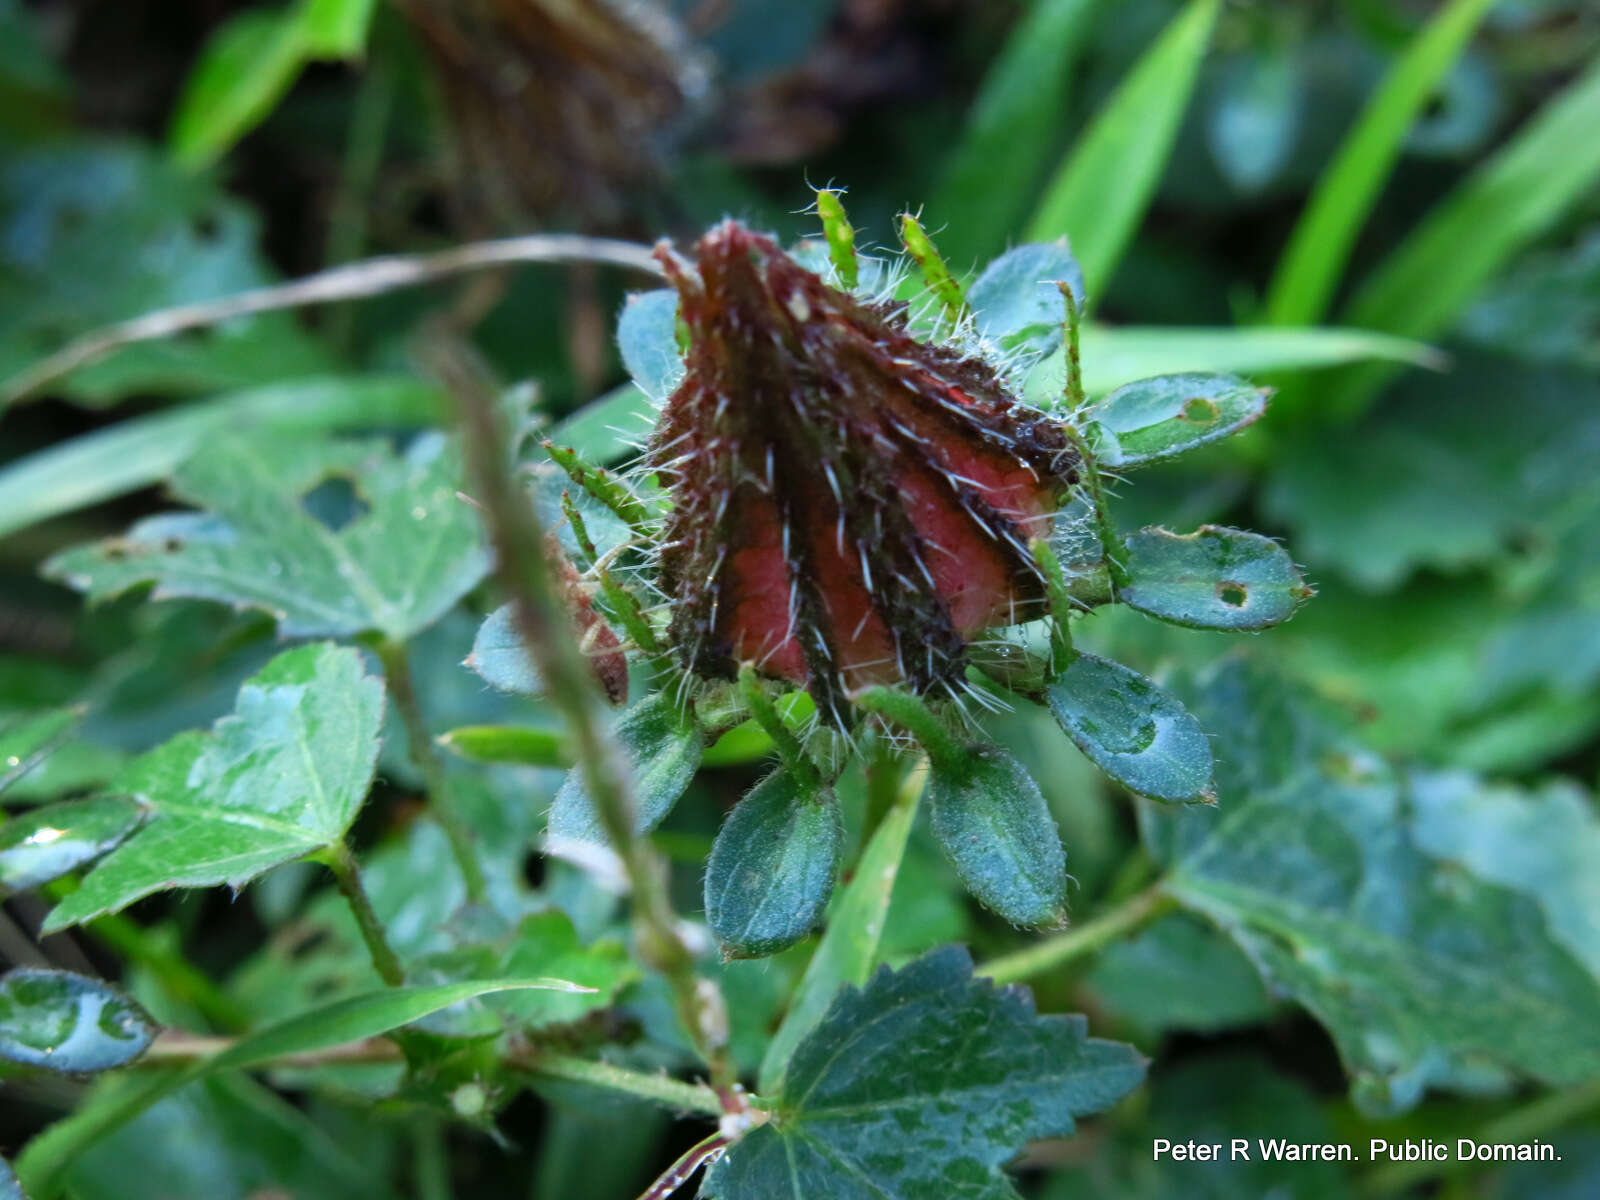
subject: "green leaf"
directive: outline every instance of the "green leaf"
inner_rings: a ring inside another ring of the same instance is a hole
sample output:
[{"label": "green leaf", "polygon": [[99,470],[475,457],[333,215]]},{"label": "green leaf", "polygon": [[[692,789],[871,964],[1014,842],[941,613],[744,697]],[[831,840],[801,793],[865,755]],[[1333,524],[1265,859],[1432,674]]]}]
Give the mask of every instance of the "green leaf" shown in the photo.
[{"label": "green leaf", "polygon": [[[648,832],[660,823],[687,788],[700,764],[703,736],[698,724],[679,710],[668,694],[657,692],[622,712],[614,732],[631,773],[635,833]],[[604,844],[607,840],[586,788],[581,766],[571,769],[551,804],[548,835],[552,838]]]},{"label": "green leaf", "polygon": [[440,744],[463,758],[476,762],[512,764],[545,767],[566,767],[571,765],[572,757],[564,736],[556,731],[518,726],[461,726],[438,737]]},{"label": "green leaf", "polygon": [[1263,415],[1270,392],[1233,376],[1189,374],[1149,378],[1119,388],[1090,409],[1090,435],[1100,464],[1114,468],[1136,466],[1170,457],[1229,435]]},{"label": "green leaf", "polygon": [[192,169],[212,164],[270,113],[295,81],[306,62],[306,50],[296,12],[292,9],[259,7],[242,11],[218,27],[211,35],[189,75],[173,115],[168,141],[176,162]]},{"label": "green leaf", "polygon": [[960,268],[997,252],[1021,223],[1027,204],[1035,196],[1067,107],[1070,76],[1099,0],[1036,0],[1019,19],[986,74],[978,94],[967,111],[965,130],[947,161],[927,211],[945,227],[939,237],[951,262]]},{"label": "green leaf", "polygon": [[[188,177],[138,142],[72,140],[8,153],[0,174],[0,380],[11,378],[73,337],[160,308],[200,302],[270,283],[273,277],[257,247],[257,221],[252,211],[225,196],[212,179]],[[285,312],[246,317],[209,331],[130,346],[51,385],[51,394],[92,403],[110,403],[130,394],[190,394],[242,388],[328,372],[334,366],[325,351]],[[63,263],[93,264],[82,270],[63,270]]]},{"label": "green leaf", "polygon": [[[1362,330],[1331,328],[1254,328],[1112,327],[1086,324],[1080,337],[1085,387],[1090,395],[1103,395],[1117,388],[1156,375],[1221,372],[1242,373],[1324,368],[1373,360],[1391,361],[1439,369],[1447,361],[1442,354],[1420,343]],[[1046,409],[1058,403],[1064,387],[1064,358],[1058,351],[1038,366],[1027,379],[1028,397]]]},{"label": "green leaf", "polygon": [[1408,238],[1361,287],[1346,313],[1352,324],[1414,337],[1430,338],[1445,330],[1512,257],[1541,234],[1591,188],[1600,172],[1600,140],[1592,136],[1600,117],[1600,64],[1599,60],[1551,100],[1511,140],[1430,211]]},{"label": "green leaf", "polygon": [[988,907],[1015,925],[1030,927],[1059,925],[1065,920],[1066,878],[1065,857],[1053,817],[1037,784],[1023,766],[997,745],[977,743],[967,746],[958,758],[933,762],[926,796],[932,829],[969,890]]},{"label": "green leaf", "polygon": [[570,917],[558,910],[549,910],[526,917],[517,929],[516,936],[501,962],[501,968],[509,977],[538,970],[579,985],[585,990],[524,990],[496,993],[485,1000],[489,1007],[509,1017],[526,1030],[569,1024],[612,1004],[620,990],[640,977],[639,967],[630,960],[625,947],[615,939],[603,939],[586,947],[581,944]]},{"label": "green leaf", "polygon": [[678,307],[677,293],[670,289],[661,289],[646,293],[629,294],[617,325],[617,340],[624,364],[638,389],[656,406],[662,405],[681,383],[685,373],[685,364],[677,342],[676,327]]},{"label": "green leaf", "polygon": [[543,693],[543,685],[527,646],[516,627],[514,605],[507,603],[494,610],[482,623],[474,639],[472,649],[464,664],[497,690],[524,695],[538,695]]},{"label": "green leaf", "polygon": [[[345,636],[376,630],[391,640],[405,640],[434,622],[484,576],[488,563],[477,513],[456,495],[460,473],[455,445],[437,436],[421,437],[401,459],[378,443],[257,438],[221,437],[176,472],[174,494],[208,512],[168,514],[141,521],[126,536],[71,549],[49,560],[44,571],[101,600],[151,581],[157,597],[182,596],[262,609],[274,616],[284,637]],[[324,483],[354,494],[341,502],[336,490],[328,517],[313,511]]]},{"label": "green leaf", "polygon": [[967,952],[954,947],[936,951],[896,972],[884,967],[862,989],[844,988],[820,1024],[796,1049],[769,1122],[746,1133],[709,1172],[702,1194],[734,1200],[750,1197],[843,1200],[889,1196],[1018,1196],[1001,1169],[1029,1139],[1070,1135],[1079,1117],[1105,1110],[1143,1080],[1144,1062],[1130,1046],[1086,1037],[1087,1021],[1079,1015],[1036,1015],[1029,992],[975,979]]},{"label": "green leaf", "polygon": [[853,877],[833,906],[832,918],[789,1002],[785,1017],[769,1044],[760,1064],[759,1091],[764,1096],[778,1091],[796,1049],[818,1023],[843,985],[864,985],[874,966],[897,878],[921,794],[921,784],[914,779],[902,784],[898,797],[880,823],[854,866]]},{"label": "green leaf", "polygon": [[11,713],[0,712],[0,794],[4,793],[10,785],[36,765],[65,737],[82,716],[82,710],[66,707],[46,710]]},{"label": "green leaf", "polygon": [[364,48],[375,0],[301,0],[289,8],[252,8],[236,15],[213,31],[187,79],[171,123],[169,142],[175,160],[190,169],[211,165],[270,114],[310,61],[358,57]]},{"label": "green leaf", "polygon": [[269,868],[327,847],[344,837],[372,781],[384,705],[382,682],[365,674],[356,650],[316,643],[280,654],[241,688],[234,714],[220,719],[209,733],[186,732],[130,763],[107,790],[137,799],[150,813],[144,825],[102,861],[44,920],[47,933],[119,909],[150,893],[171,887],[240,886]]},{"label": "green leaf", "polygon": [[1264,1022],[1273,1014],[1273,1004],[1251,962],[1225,937],[1196,917],[1180,912],[1163,917],[1132,938],[1114,942],[1101,951],[1086,982],[1098,1002],[1097,1006],[1153,1037],[1171,1031],[1216,1032]]},{"label": "green leaf", "polygon": [[1123,562],[1129,582],[1118,591],[1118,598],[1135,609],[1179,625],[1202,629],[1256,630],[1284,622],[1311,593],[1283,546],[1259,534],[1206,524],[1193,534],[1179,535],[1158,527],[1144,528],[1126,539]]},{"label": "green leaf", "polygon": [[1048,707],[1076,745],[1109,776],[1135,793],[1163,800],[1186,802],[1209,802],[1213,762],[1210,743],[1199,723],[1173,695],[1121,664],[1081,653],[1048,685]]},{"label": "green leaf", "polygon": [[104,796],[39,807],[7,821],[0,829],[0,887],[18,891],[47,882],[103,855],[122,842],[143,821],[144,813],[137,801],[122,796]]},{"label": "green leaf", "polygon": [[0,538],[39,522],[164,481],[186,460],[224,434],[248,429],[263,433],[316,433],[336,429],[412,427],[436,422],[444,415],[437,391],[412,380],[397,376],[351,378],[323,377],[270,385],[144,415],[53,445],[0,467]]},{"label": "green leaf", "polygon": [[758,783],[740,800],[719,829],[706,869],[704,901],[707,920],[726,957],[761,958],[790,946],[819,926],[833,886],[844,833],[837,800],[830,789],[813,790],[802,786],[791,771],[782,767]]},{"label": "green leaf", "polygon": [[609,463],[636,450],[631,441],[644,436],[655,422],[657,415],[657,403],[638,387],[630,383],[612,390],[568,416],[550,430],[549,440],[572,449],[585,459],[600,463]]},{"label": "green leaf", "polygon": [[0,978],[0,1058],[25,1065],[70,1073],[99,1072],[128,1063],[144,1052],[158,1031],[156,1025],[138,1005],[118,991],[97,980],[70,972],[19,966]]},{"label": "green leaf", "polygon": [[378,1036],[452,1006],[487,994],[527,988],[579,991],[583,989],[564,980],[540,978],[461,981],[433,986],[391,988],[338,1000],[290,1018],[238,1040],[219,1053],[178,1070],[152,1074],[81,1107],[34,1138],[17,1160],[17,1172],[36,1200],[49,1200],[58,1193],[63,1174],[86,1148],[96,1144],[150,1106],[194,1082],[227,1071],[244,1070],[287,1057],[307,1054],[345,1043]]},{"label": "green leaf", "polygon": [[[1495,0],[1454,0],[1442,6],[1389,73],[1322,176],[1280,260],[1266,299],[1265,322],[1278,325],[1312,325],[1324,317],[1360,231],[1403,149],[1407,134],[1459,57]],[[1438,330],[1410,330],[1424,337]],[[1354,325],[1373,324],[1357,319]],[[1395,328],[1377,323],[1374,328]]]},{"label": "green leaf", "polygon": [[1054,243],[1021,245],[992,260],[968,290],[968,301],[980,333],[1010,353],[1022,352],[1021,367],[1063,346],[1065,303],[1057,282],[1067,282],[1081,311],[1085,297],[1082,271],[1064,240]]},{"label": "green leaf", "polygon": [[[1294,998],[1327,1027],[1353,1077],[1355,1100],[1372,1113],[1410,1108],[1429,1086],[1473,1090],[1521,1076],[1559,1087],[1600,1076],[1600,1049],[1590,1034],[1600,1021],[1600,942],[1588,869],[1576,865],[1598,836],[1593,809],[1566,801],[1510,807],[1468,788],[1415,789],[1345,732],[1345,723],[1297,695],[1292,684],[1236,658],[1201,680],[1195,706],[1218,738],[1222,805],[1216,810],[1140,810],[1146,843],[1169,866],[1168,893],[1220,926],[1252,959],[1270,988]],[[1478,869],[1503,851],[1503,859],[1485,873]]]},{"label": "green leaf", "polygon": [[1056,173],[1025,232],[1025,241],[1046,242],[1067,235],[1081,264],[1090,296],[1102,294],[1124,249],[1133,236],[1158,185],[1189,100],[1219,6],[1218,0],[1191,0],[1113,92]]},{"label": "green leaf", "polygon": [[312,1100],[297,1104],[243,1075],[199,1081],[164,1099],[122,1127],[84,1147],[64,1174],[71,1196],[114,1196],[119,1200],[172,1200],[176,1197],[232,1198],[290,1196],[297,1200],[395,1200],[390,1183],[400,1127],[341,1118],[349,1110]]},{"label": "green leaf", "polygon": [[1508,274],[1496,280],[1493,288],[1468,310],[1457,327],[1457,334],[1478,346],[1534,362],[1583,367],[1593,371],[1600,370],[1600,229],[1591,228],[1575,247],[1531,255]]}]

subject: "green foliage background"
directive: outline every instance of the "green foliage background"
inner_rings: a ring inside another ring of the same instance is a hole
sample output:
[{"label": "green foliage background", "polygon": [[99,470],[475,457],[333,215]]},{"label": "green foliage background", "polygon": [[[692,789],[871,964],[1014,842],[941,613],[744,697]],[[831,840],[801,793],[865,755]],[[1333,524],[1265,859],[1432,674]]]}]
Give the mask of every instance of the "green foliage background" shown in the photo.
[{"label": "green foliage background", "polygon": [[[896,215],[910,207],[962,278],[1011,245],[1070,237],[1093,307],[1082,350],[1093,395],[1149,375],[1231,370],[1278,389],[1266,416],[1236,437],[1130,474],[1112,509],[1123,531],[1222,524],[1279,536],[1319,593],[1286,624],[1244,638],[1154,622],[1122,605],[1073,622],[1078,644],[1161,680],[1212,736],[1217,807],[1168,808],[1119,790],[1040,712],[994,715],[985,727],[1036,779],[1067,850],[1069,933],[1023,934],[973,903],[906,800],[856,767],[836,784],[843,824],[812,830],[845,864],[825,935],[761,961],[700,964],[722,984],[739,1073],[787,1114],[715,1168],[707,1195],[844,1195],[835,1160],[865,1163],[890,1194],[1074,1196],[1574,1196],[1600,1193],[1600,817],[1600,49],[1600,11],[1580,0],[1094,1],[896,5],[736,0],[719,16],[668,4],[682,35],[647,45],[601,32],[598,61],[563,44],[538,62],[552,89],[497,98],[571,120],[564,89],[612,88],[646,128],[611,119],[570,145],[487,123],[466,104],[405,7],[351,0],[205,5],[0,2],[0,379],[101,325],[352,260],[543,228],[685,242],[729,212],[790,242],[819,233],[805,182],[841,184],[861,246],[896,244]],[[42,1197],[458,1196],[631,1197],[707,1131],[692,1049],[603,881],[539,848],[570,755],[555,711],[528,691],[463,484],[445,402],[418,366],[418,333],[432,312],[455,305],[500,383],[535,383],[534,413],[594,459],[617,460],[657,399],[676,366],[631,275],[538,265],[467,298],[455,284],[249,319],[121,350],[0,409],[0,956],[110,980],[53,997],[22,973],[0,980],[0,1150]],[[1524,1166],[1152,1164],[1151,1138],[1317,1140],[1554,1141],[1563,1161]],[[649,842],[672,862],[672,900],[696,923],[711,840],[771,745],[752,725],[665,764],[692,783]],[[830,1073],[817,1039],[846,1038],[900,990],[930,1007],[920,1037],[886,1044],[927,1127],[858,1116],[875,1098]],[[128,1061],[158,1025],[241,1041],[197,1065],[151,1063],[99,1078],[38,1068],[68,1002],[116,1014],[77,1072]],[[354,860],[408,985],[387,989],[336,886]],[[936,1061],[978,1028],[995,1071],[935,1116]],[[598,1058],[685,1089],[648,1102],[562,1073]],[[294,1057],[394,1030],[405,1055],[308,1066]],[[1040,1014],[973,979],[956,941],[996,980],[1028,982]],[[1060,393],[1059,352],[1028,379],[1035,400]],[[397,661],[420,701],[420,727],[401,720]],[[643,75],[679,98],[662,113],[628,81]],[[827,1014],[838,984],[895,966]],[[1012,332],[1054,317],[982,308]],[[158,563],[159,599],[126,593]],[[443,749],[408,756],[419,729]]]}]

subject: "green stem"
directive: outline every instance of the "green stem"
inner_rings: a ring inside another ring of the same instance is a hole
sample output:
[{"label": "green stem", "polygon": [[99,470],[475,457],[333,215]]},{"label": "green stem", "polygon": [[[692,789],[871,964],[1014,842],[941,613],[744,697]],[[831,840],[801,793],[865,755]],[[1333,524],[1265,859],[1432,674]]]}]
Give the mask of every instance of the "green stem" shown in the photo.
[{"label": "green stem", "polygon": [[340,841],[318,856],[333,874],[352,911],[375,968],[387,986],[401,986],[404,982],[404,973],[398,958],[388,943],[383,928],[362,885],[357,864],[347,845]]},{"label": "green stem", "polygon": [[482,903],[486,896],[486,883],[472,844],[472,837],[451,804],[451,791],[448,771],[428,730],[417,696],[406,646],[401,642],[384,638],[377,646],[377,652],[388,682],[391,696],[406,732],[411,760],[422,776],[428,796],[428,812],[445,833],[464,882],[469,903]]},{"label": "green stem", "polygon": [[[1492,1144],[1525,1143],[1537,1135],[1565,1126],[1600,1106],[1600,1079],[1577,1088],[1551,1093],[1504,1114],[1482,1126],[1473,1141]],[[1451,1173],[1471,1165],[1463,1162],[1429,1162],[1420,1161],[1389,1165],[1374,1171],[1364,1180],[1363,1193],[1376,1197],[1399,1194],[1437,1176]]]},{"label": "green stem", "polygon": [[569,489],[563,489],[561,503],[563,513],[571,529],[578,548],[580,560],[585,569],[592,568],[599,559],[598,551],[588,531],[586,522],[573,500]]},{"label": "green stem", "polygon": [[413,1162],[418,1200],[453,1200],[454,1194],[451,1177],[449,1155],[441,1121],[425,1118],[419,1124],[413,1146]]},{"label": "green stem", "polygon": [[1066,350],[1066,379],[1065,392],[1069,412],[1076,415],[1086,404],[1086,394],[1082,379],[1080,351],[1080,335],[1081,315],[1076,297],[1069,283],[1062,281],[1056,284],[1062,295],[1066,313],[1064,327]]},{"label": "green stem", "polygon": [[1053,654],[1059,661],[1053,664],[1056,671],[1064,670],[1078,656],[1073,644],[1071,625],[1073,608],[1071,595],[1057,557],[1047,541],[1036,539],[1030,543],[1030,550],[1045,579],[1052,619],[1051,637]]},{"label": "green stem", "polygon": [[545,683],[548,701],[562,714],[570,730],[573,750],[603,830],[619,857],[632,887],[637,938],[641,958],[664,975],[673,991],[679,1018],[710,1071],[712,1083],[720,1092],[729,1093],[737,1077],[728,1048],[727,1007],[715,982],[697,977],[691,953],[680,938],[667,889],[669,867],[633,829],[634,805],[626,765],[604,718],[592,675],[570,630],[570,621],[545,550],[545,532],[538,514],[510,475],[493,389],[457,342],[442,334],[429,343],[431,366],[459,406],[470,462],[498,553],[499,567],[519,630]]},{"label": "green stem", "polygon": [[948,764],[960,757],[961,749],[957,741],[920,698],[910,693],[887,687],[873,687],[858,694],[852,699],[856,706],[900,725],[916,738],[935,765]]},{"label": "green stem", "polygon": [[1059,935],[978,966],[976,973],[990,977],[1002,985],[1034,977],[1072,961],[1097,952],[1108,944],[1133,933],[1176,908],[1176,901],[1166,894],[1159,883],[1136,894],[1116,907]]},{"label": "green stem", "polygon": [[627,1093],[679,1111],[696,1113],[716,1118],[723,1114],[723,1105],[715,1091],[704,1085],[687,1083],[667,1076],[637,1072],[602,1062],[565,1055],[539,1053],[523,1068],[536,1078],[582,1083]]},{"label": "green stem", "polygon": [[802,746],[785,724],[763,689],[753,667],[748,664],[742,664],[738,679],[740,691],[757,722],[772,741],[782,761],[808,794],[814,795],[821,786],[821,781],[815,766],[806,755]]}]

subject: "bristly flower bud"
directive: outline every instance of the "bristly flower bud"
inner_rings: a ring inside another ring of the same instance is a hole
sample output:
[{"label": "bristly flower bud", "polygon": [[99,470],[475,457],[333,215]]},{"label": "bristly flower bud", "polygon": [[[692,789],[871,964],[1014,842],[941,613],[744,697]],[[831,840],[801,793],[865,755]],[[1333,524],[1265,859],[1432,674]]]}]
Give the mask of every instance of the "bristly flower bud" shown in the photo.
[{"label": "bristly flower bud", "polygon": [[770,239],[728,220],[701,238],[693,267],[662,246],[656,251],[676,289],[690,338],[685,379],[664,407],[649,458],[673,497],[660,562],[660,584],[674,606],[670,632],[687,669],[708,677],[733,677],[740,661],[807,687],[824,719],[842,728],[850,693],[882,683],[903,683],[920,693],[958,690],[967,642],[986,628],[1037,615],[1045,592],[1027,543],[1047,535],[1050,516],[1077,475],[1078,459],[1054,421],[1014,399],[984,359],[913,337],[903,305],[869,304],[830,286],[792,260]]}]

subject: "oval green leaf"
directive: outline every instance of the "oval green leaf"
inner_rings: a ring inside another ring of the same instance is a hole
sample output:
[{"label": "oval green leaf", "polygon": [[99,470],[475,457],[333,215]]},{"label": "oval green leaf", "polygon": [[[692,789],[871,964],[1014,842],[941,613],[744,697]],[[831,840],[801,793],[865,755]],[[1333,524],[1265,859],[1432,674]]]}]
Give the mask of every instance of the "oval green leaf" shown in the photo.
[{"label": "oval green leaf", "polygon": [[1022,350],[1027,359],[1040,358],[1062,345],[1065,305],[1057,281],[1067,281],[1081,310],[1084,303],[1083,273],[1064,238],[1056,242],[1027,244],[1013,248],[991,261],[968,291],[968,300],[980,334],[1009,350]]},{"label": "oval green leaf", "polygon": [[486,726],[459,727],[440,736],[438,740],[441,745],[467,760],[488,763],[548,767],[570,767],[572,757],[561,734],[552,730],[515,726]]},{"label": "oval green leaf", "polygon": [[828,788],[809,795],[786,767],[766,777],[741,799],[720,828],[708,861],[704,895],[707,920],[725,955],[734,959],[772,955],[801,939],[819,925],[832,890],[844,829],[835,797]]},{"label": "oval green leaf", "polygon": [[143,1054],[159,1029],[138,1004],[101,981],[69,972],[37,968],[16,968],[0,979],[0,1057],[20,1064],[71,1073],[98,1072],[122,1065]]},{"label": "oval green leaf", "polygon": [[1180,374],[1140,380],[1117,389],[1092,408],[1090,432],[1100,464],[1110,467],[1129,467],[1168,458],[1231,434],[1263,415],[1270,392],[1229,374]]},{"label": "oval green leaf", "polygon": [[678,299],[676,293],[668,288],[646,293],[629,295],[618,322],[617,335],[619,349],[625,365],[638,388],[658,405],[676,390],[685,373],[683,357],[678,347],[676,329]]},{"label": "oval green leaf", "polygon": [[472,649],[464,664],[497,690],[526,695],[537,695],[543,691],[543,686],[526,646],[516,628],[512,605],[508,603],[497,608],[484,620],[475,637]]},{"label": "oval green leaf", "polygon": [[1226,630],[1255,630],[1278,624],[1292,616],[1298,604],[1312,594],[1284,548],[1272,539],[1250,532],[1206,524],[1192,534],[1180,535],[1158,527],[1144,528],[1127,539],[1124,563],[1130,582],[1119,590],[1119,598],[1130,606],[1167,622],[1194,628]]},{"label": "oval green leaf", "polygon": [[[621,714],[614,733],[629,764],[633,788],[635,833],[645,833],[655,828],[685,791],[701,762],[702,731],[692,718],[686,718],[666,694],[656,692]],[[581,766],[571,770],[553,800],[547,829],[551,838],[605,844],[606,837],[585,784]]]},{"label": "oval green leaf", "polygon": [[143,820],[144,810],[134,799],[120,796],[104,796],[41,807],[13,819],[0,828],[0,887],[18,890],[42,884],[102,855],[117,846]]},{"label": "oval green leaf", "polygon": [[926,794],[933,831],[970,891],[988,907],[1015,925],[1031,927],[1059,924],[1065,916],[1066,882],[1065,856],[1054,821],[1041,791],[1023,766],[997,745],[973,744],[955,759],[932,764]]},{"label": "oval green leaf", "polygon": [[1209,739],[1195,719],[1174,696],[1122,664],[1081,653],[1046,689],[1051,711],[1072,740],[1105,773],[1137,794],[1175,802],[1209,802],[1213,760]]}]

